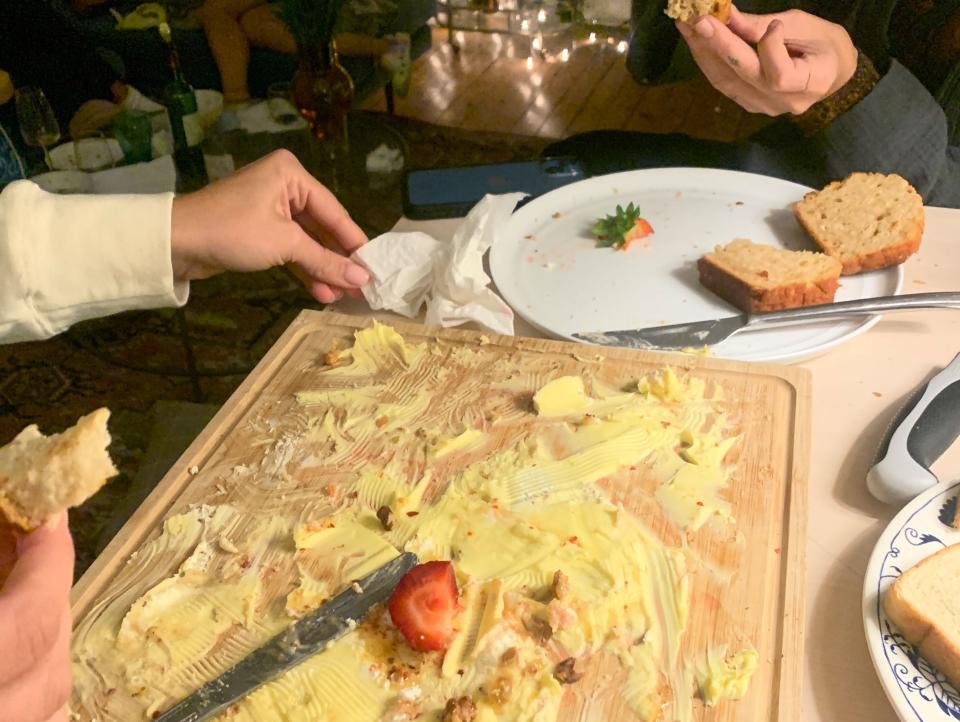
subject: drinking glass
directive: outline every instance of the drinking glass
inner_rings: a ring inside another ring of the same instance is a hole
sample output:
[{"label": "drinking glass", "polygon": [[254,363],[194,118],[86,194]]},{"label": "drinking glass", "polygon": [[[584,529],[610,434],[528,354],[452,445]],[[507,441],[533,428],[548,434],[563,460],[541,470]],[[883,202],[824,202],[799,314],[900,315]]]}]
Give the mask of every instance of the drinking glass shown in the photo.
[{"label": "drinking glass", "polygon": [[33,147],[40,147],[43,151],[45,161],[49,169],[52,169],[48,148],[58,142],[61,136],[61,132],[58,122],[51,106],[40,88],[32,87],[25,87],[16,90],[16,108],[18,121],[23,139],[26,144]]}]

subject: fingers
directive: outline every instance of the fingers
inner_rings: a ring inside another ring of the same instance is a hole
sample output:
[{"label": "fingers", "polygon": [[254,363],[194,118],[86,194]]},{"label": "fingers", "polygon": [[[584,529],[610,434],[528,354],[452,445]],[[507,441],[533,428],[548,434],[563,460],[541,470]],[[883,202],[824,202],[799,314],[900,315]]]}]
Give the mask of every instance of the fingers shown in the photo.
[{"label": "fingers", "polygon": [[766,32],[770,23],[775,16],[746,14],[739,11],[735,6],[731,5],[727,26],[732,32],[749,44],[757,44]]},{"label": "fingers", "polygon": [[730,67],[738,77],[751,84],[757,84],[761,78],[760,62],[757,54],[750,45],[714,17],[708,16],[697,21],[693,27],[694,34],[690,41],[694,44],[702,44]]},{"label": "fingers", "polygon": [[[295,223],[291,222],[292,230],[292,244],[286,261],[295,264],[307,275],[311,283],[325,284],[332,289],[358,288],[369,283],[369,273],[363,268],[345,257],[333,252],[319,244]],[[323,302],[331,302],[334,298],[317,298]],[[308,288],[313,292],[312,288],[308,284]],[[316,288],[321,291],[322,286]]]},{"label": "fingers", "polygon": [[804,62],[796,62],[789,54],[785,41],[783,22],[774,19],[769,25],[767,31],[758,43],[758,54],[764,79],[771,90],[782,93],[799,93],[807,90],[810,78],[809,66]]},{"label": "fingers", "polygon": [[332,193],[308,173],[297,161],[292,169],[293,186],[291,196],[293,200],[293,213],[309,232],[315,235],[322,234],[334,241],[349,254],[367,242],[367,237]]}]

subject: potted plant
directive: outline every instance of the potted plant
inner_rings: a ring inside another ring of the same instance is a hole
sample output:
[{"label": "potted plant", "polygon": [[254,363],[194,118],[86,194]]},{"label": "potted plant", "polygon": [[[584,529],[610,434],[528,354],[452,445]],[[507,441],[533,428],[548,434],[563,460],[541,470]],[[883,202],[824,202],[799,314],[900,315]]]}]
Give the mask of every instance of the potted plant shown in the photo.
[{"label": "potted plant", "polygon": [[352,79],[339,62],[335,41],[335,27],[342,0],[283,0],[281,7],[282,18],[297,42],[298,48],[298,67],[292,79],[292,99],[299,111],[309,123],[314,136],[320,139],[346,143],[346,120],[354,95]]}]

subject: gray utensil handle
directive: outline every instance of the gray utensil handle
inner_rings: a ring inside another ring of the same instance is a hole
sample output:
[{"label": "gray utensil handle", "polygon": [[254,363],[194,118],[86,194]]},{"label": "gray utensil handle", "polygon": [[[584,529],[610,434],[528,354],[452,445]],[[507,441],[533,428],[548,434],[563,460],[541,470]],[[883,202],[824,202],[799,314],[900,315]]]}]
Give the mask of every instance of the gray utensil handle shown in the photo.
[{"label": "gray utensil handle", "polygon": [[882,297],[832,303],[771,312],[752,314],[748,315],[748,325],[752,326],[761,324],[767,325],[826,319],[845,316],[869,314],[912,309],[945,307],[960,308],[960,292],[935,292]]},{"label": "gray utensil handle", "polygon": [[960,434],[960,354],[950,364],[916,392],[897,416],[886,435],[878,453],[878,461],[868,474],[867,481],[870,492],[878,499],[887,503],[905,503],[939,481],[929,468],[952,444]]}]

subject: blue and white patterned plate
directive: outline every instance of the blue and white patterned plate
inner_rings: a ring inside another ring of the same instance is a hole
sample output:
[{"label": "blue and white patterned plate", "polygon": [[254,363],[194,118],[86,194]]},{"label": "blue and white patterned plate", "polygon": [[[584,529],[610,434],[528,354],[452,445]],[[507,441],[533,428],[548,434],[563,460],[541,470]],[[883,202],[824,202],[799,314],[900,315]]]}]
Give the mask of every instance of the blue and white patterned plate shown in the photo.
[{"label": "blue and white patterned plate", "polygon": [[903,722],[933,722],[960,721],[960,694],[943,675],[918,654],[917,648],[905,641],[884,613],[880,601],[886,590],[901,573],[945,547],[960,542],[960,531],[953,529],[946,523],[952,519],[960,490],[960,482],[938,484],[909,503],[889,524],[875,547],[867,567],[863,595],[863,615],[867,644],[882,685],[891,703]]}]

